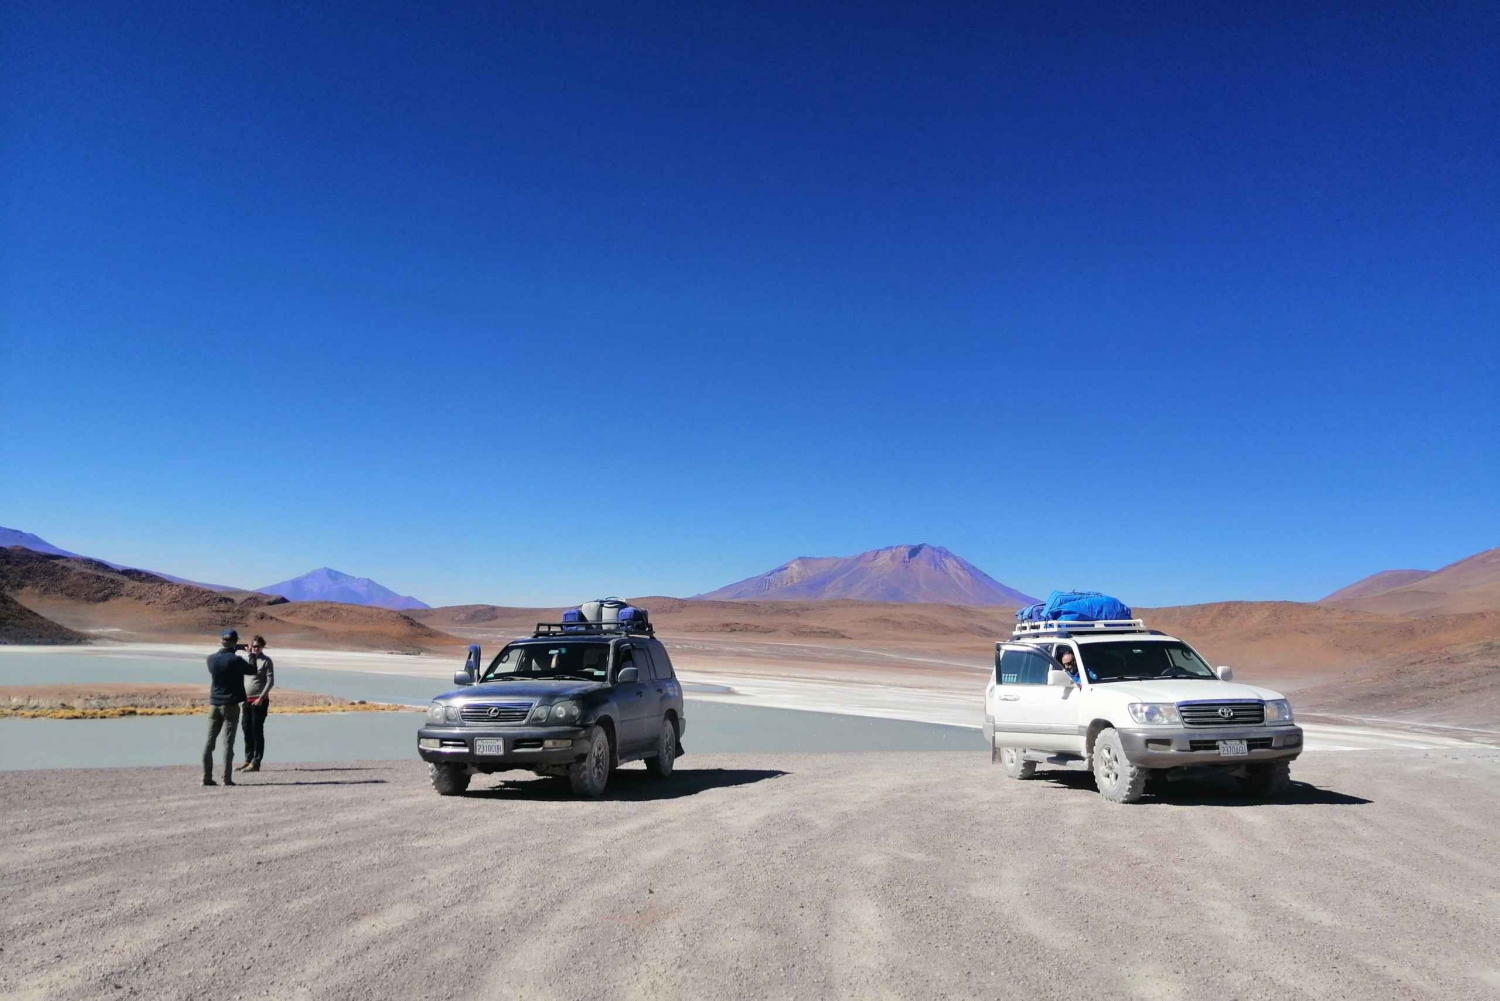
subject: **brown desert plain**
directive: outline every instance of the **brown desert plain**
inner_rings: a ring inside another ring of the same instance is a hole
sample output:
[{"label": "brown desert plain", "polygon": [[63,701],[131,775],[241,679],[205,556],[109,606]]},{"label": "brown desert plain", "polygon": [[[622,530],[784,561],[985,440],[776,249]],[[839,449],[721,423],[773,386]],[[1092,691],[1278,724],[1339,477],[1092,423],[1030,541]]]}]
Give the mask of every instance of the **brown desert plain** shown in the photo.
[{"label": "brown desert plain", "polygon": [[[1135,610],[1150,625],[1186,639],[1217,664],[1231,664],[1243,679],[1294,693],[1304,711],[1412,718],[1455,725],[1494,724],[1500,719],[1500,549],[1492,549],[1434,572],[1402,571],[1377,574],[1317,602],[1235,601]],[[225,626],[267,634],[278,647],[459,655],[473,641],[489,649],[560,615],[561,608],[461,605],[403,612],[326,602],[292,602],[253,592],[216,592],[89,560],[49,556],[12,546],[0,552],[0,642],[43,642],[50,629],[59,643],[85,636],[96,642],[205,642]],[[1010,635],[1014,608],[840,600],[722,601],[646,596],[629,599],[647,609],[681,669],[698,673],[948,688],[982,684],[997,640]]]}]

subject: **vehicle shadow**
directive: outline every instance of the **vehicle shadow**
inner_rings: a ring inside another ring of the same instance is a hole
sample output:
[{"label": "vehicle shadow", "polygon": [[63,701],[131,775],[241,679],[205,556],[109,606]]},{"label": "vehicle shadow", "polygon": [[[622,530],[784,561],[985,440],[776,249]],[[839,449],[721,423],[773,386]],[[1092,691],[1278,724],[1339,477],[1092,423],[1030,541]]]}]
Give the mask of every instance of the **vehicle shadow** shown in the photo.
[{"label": "vehicle shadow", "polygon": [[[667,779],[656,778],[643,769],[618,769],[612,773],[602,799],[627,802],[676,799],[715,789],[748,785],[789,774],[783,770],[766,769],[706,768],[702,769],[678,769]],[[471,788],[466,795],[472,798],[487,798],[509,800],[576,800],[566,779],[538,778],[504,779],[496,786],[485,788]]]},{"label": "vehicle shadow", "polygon": [[[1156,779],[1149,782],[1139,805],[1197,805],[1230,807],[1304,805],[1367,805],[1374,801],[1294,780],[1287,792],[1274,800],[1268,801],[1246,795],[1232,777],[1210,773],[1169,780]],[[1098,795],[1093,776],[1088,772],[1059,770],[1039,773],[1038,778],[1058,787]]]},{"label": "vehicle shadow", "polygon": [[335,786],[381,784],[388,784],[386,779],[338,779],[316,780],[268,781],[258,781],[250,779],[241,780],[237,779],[234,784],[234,788],[243,788],[297,786]]}]

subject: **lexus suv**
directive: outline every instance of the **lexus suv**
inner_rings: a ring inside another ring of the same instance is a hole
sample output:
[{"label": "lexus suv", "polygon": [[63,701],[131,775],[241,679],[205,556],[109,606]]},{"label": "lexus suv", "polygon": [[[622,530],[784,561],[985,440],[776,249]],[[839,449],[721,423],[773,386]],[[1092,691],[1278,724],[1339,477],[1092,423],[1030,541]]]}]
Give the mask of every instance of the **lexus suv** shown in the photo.
[{"label": "lexus suv", "polygon": [[1125,803],[1140,799],[1149,776],[1191,766],[1228,769],[1252,796],[1269,799],[1282,794],[1290,784],[1290,764],[1303,750],[1303,731],[1294,724],[1291,706],[1281,694],[1261,687],[1234,683],[1230,667],[1213,668],[1183,640],[1146,628],[1139,619],[1095,622],[1019,622],[1011,641],[996,643],[995,670],[986,687],[984,732],[995,760],[1015,779],[1032,779],[1039,764],[1065,765],[1081,761],[1093,772],[1099,792],[1109,801]]},{"label": "lexus suv", "polygon": [[575,794],[593,798],[603,795],[613,768],[628,761],[643,759],[650,774],[667,779],[672,773],[686,724],[682,691],[665,648],[655,637],[650,624],[540,623],[532,637],[511,641],[484,667],[478,646],[471,646],[465,669],[453,677],[457,688],[438,697],[428,707],[426,723],[418,730],[418,753],[429,765],[431,784],[440,795],[464,794],[473,775],[520,769],[568,780]]}]

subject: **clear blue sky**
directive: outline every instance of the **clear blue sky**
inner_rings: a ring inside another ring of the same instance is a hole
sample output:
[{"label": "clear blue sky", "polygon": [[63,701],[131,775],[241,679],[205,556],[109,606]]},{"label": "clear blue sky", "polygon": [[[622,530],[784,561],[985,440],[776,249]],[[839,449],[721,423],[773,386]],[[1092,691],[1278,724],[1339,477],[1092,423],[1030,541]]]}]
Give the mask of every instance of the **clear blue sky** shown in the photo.
[{"label": "clear blue sky", "polygon": [[1330,6],[1081,4],[865,7],[745,4],[17,4],[0,14],[4,96],[0,285],[0,520],[70,549],[202,579],[258,586],[326,563],[437,603],[575,601],[602,593],[695,594],[803,555],[841,555],[906,541],[944,544],[1016,588],[1100,587],[1138,604],[1277,597],[1309,599],[1384,567],[1433,567],[1500,543],[1500,78],[1495,5]]}]

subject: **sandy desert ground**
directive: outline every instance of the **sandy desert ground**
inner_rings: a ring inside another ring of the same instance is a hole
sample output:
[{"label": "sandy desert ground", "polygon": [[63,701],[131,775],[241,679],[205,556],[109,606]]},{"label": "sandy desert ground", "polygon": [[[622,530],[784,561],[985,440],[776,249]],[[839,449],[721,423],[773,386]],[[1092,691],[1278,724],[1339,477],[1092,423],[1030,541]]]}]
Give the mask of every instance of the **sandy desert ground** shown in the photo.
[{"label": "sandy desert ground", "polygon": [[1483,999],[1500,993],[1500,869],[1499,752],[1309,754],[1295,766],[1296,793],[1283,805],[1249,805],[1220,785],[1180,784],[1131,808],[1105,804],[1082,773],[1030,782],[1007,780],[979,753],[687,757],[670,785],[658,786],[637,766],[620,771],[606,800],[581,803],[543,779],[485,780],[469,798],[437,798],[417,762],[272,768],[238,789],[200,789],[193,768],[0,773],[0,880],[6,899],[0,914],[0,995],[20,999],[261,997],[810,998],[842,997]]}]

